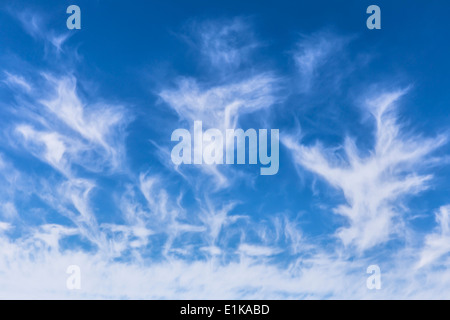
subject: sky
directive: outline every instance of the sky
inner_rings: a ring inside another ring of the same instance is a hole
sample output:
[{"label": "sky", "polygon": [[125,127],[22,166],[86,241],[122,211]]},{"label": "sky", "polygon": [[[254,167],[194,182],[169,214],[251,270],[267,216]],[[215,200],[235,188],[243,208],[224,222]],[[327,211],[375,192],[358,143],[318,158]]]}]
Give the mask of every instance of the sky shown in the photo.
[{"label": "sky", "polygon": [[[450,25],[447,15],[450,4],[445,1],[367,1],[363,0],[273,1],[42,1],[38,3],[22,0],[0,4],[0,298],[39,299],[450,299],[450,113],[449,73]],[[173,164],[171,132],[180,128],[192,131],[195,121],[201,121],[204,129],[279,129],[279,171],[272,175],[260,175],[260,164]],[[373,3],[381,8],[381,29],[368,30],[366,8]],[[81,8],[81,29],[67,29],[67,7],[74,4]],[[380,289],[370,288],[368,267],[379,266]],[[77,269],[78,287],[70,287],[73,266]]]}]

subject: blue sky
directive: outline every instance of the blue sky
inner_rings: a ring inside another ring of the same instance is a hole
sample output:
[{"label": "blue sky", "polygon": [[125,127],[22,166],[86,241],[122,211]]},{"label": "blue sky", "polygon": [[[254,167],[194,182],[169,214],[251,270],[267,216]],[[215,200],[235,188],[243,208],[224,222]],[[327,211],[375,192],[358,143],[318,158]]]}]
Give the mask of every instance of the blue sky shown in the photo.
[{"label": "blue sky", "polygon": [[[38,4],[21,1],[0,5],[0,140],[0,298],[209,298],[225,299],[384,298],[450,298],[450,265],[449,136],[449,41],[448,3],[441,1],[414,1],[407,5],[399,1],[245,1],[159,1],[76,1],[42,1]],[[194,121],[202,121],[204,128],[280,129],[280,169],[276,175],[261,176],[257,165],[174,165],[170,157],[172,132],[178,128],[192,129]],[[81,7],[81,30],[66,29],[66,8],[73,3]],[[81,290],[66,289],[66,268],[75,264],[81,269]],[[368,30],[366,8],[373,3],[381,8],[381,30]],[[377,264],[381,269],[382,289],[368,290],[366,268]]]}]

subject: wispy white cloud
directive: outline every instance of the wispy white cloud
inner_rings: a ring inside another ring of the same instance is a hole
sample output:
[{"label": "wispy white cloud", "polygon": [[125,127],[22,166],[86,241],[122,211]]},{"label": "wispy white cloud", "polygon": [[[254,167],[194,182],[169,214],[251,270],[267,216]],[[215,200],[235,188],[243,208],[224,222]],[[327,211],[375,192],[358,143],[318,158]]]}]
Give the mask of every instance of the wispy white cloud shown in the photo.
[{"label": "wispy white cloud", "polygon": [[75,228],[69,228],[56,224],[45,224],[47,225],[42,225],[36,230],[34,232],[32,237],[34,241],[34,245],[39,246],[41,243],[45,249],[55,250],[57,253],[60,249],[60,240],[65,237],[78,234],[78,230]]},{"label": "wispy white cloud", "polygon": [[[249,66],[242,64],[250,58],[252,50],[259,46],[251,31],[251,26],[241,19],[235,19],[230,21],[212,21],[193,24],[194,36],[200,39],[197,49],[206,60],[207,65],[213,68],[217,77],[216,81],[206,82],[190,77],[178,77],[174,87],[166,87],[159,92],[159,96],[165,104],[177,113],[182,124],[192,126],[195,121],[202,121],[204,129],[217,128],[223,132],[227,129],[232,129],[237,127],[241,118],[245,115],[253,115],[262,121],[266,121],[264,114],[269,112],[270,108],[281,100],[279,92],[282,79],[270,71],[254,71],[260,69],[253,64]],[[215,191],[229,187],[232,181],[239,176],[237,170],[211,165],[196,167],[203,173],[214,178]],[[176,166],[175,171],[181,172],[180,167]],[[183,170],[183,175],[187,174]]]},{"label": "wispy white cloud", "polygon": [[376,124],[375,141],[374,149],[366,156],[361,155],[352,139],[347,137],[342,147],[344,158],[331,149],[326,149],[320,144],[309,146],[302,145],[290,137],[285,137],[282,142],[291,150],[295,163],[320,176],[332,186],[342,191],[347,203],[334,209],[334,212],[347,218],[350,226],[339,228],[338,235],[345,245],[355,245],[360,252],[388,240],[392,234],[398,232],[394,220],[401,217],[401,203],[402,197],[414,194],[427,188],[431,175],[421,175],[417,173],[423,166],[430,153],[446,143],[446,136],[439,136],[435,138],[425,138],[418,136],[409,136],[405,133],[401,133],[395,114],[395,105],[398,99],[405,94],[404,90],[383,94],[366,102]]},{"label": "wispy white cloud", "polygon": [[205,231],[205,227],[201,225],[191,223],[186,221],[182,216],[184,212],[182,208],[171,200],[169,195],[165,189],[161,187],[161,183],[158,178],[147,174],[140,174],[140,189],[147,202],[147,205],[153,219],[156,219],[156,223],[159,232],[163,232],[168,236],[164,246],[164,254],[166,255],[173,250],[173,242],[181,236],[187,233],[201,233]]},{"label": "wispy white cloud", "polygon": [[[49,91],[43,99],[40,94],[34,92],[30,94],[31,101],[30,105],[38,104],[46,107],[38,111],[46,117],[36,116],[36,126],[45,126],[45,130],[37,130],[32,124],[20,124],[16,126],[15,131],[21,134],[33,154],[54,167],[66,175],[71,175],[71,165],[77,164],[94,171],[103,170],[106,165],[111,169],[121,169],[124,153],[124,128],[129,120],[123,107],[102,103],[85,104],[77,94],[76,79],[72,77],[55,78],[46,74],[44,76],[46,86]],[[27,112],[36,112],[32,109]]]},{"label": "wispy white cloud", "polygon": [[238,215],[229,215],[229,212],[235,207],[236,203],[231,203],[218,210],[215,208],[208,198],[206,201],[207,207],[203,208],[202,212],[199,217],[206,227],[208,235],[207,240],[210,245],[210,248],[217,248],[219,236],[224,227],[234,223],[240,219],[248,219],[248,216]]},{"label": "wispy white cloud", "polygon": [[430,264],[449,253],[450,253],[450,206],[442,206],[436,213],[436,220],[438,224],[436,231],[432,233],[427,235],[425,239],[425,245],[421,252],[419,261],[416,268],[420,268]]},{"label": "wispy white cloud", "polygon": [[194,79],[188,78],[181,78],[176,88],[163,90],[159,95],[169,106],[175,110],[182,120],[193,121],[202,121],[206,127],[212,127],[222,129],[226,128],[228,129],[235,128],[240,115],[270,108],[274,104],[278,101],[277,94],[277,90],[279,79],[269,73],[263,73],[244,80],[222,85],[215,86],[208,88],[203,88]]},{"label": "wispy white cloud", "polygon": [[46,16],[36,11],[28,10],[17,11],[10,9],[10,13],[19,20],[22,26],[27,33],[36,40],[42,41],[46,44],[51,44],[57,53],[63,52],[63,44],[70,36],[71,35],[67,32],[63,34],[57,34],[55,31],[48,28],[48,22],[45,17]]},{"label": "wispy white cloud", "polygon": [[[9,139],[12,147],[22,146],[21,152],[27,152],[41,161],[49,165],[62,175],[45,178],[37,177],[29,187],[29,192],[36,195],[50,208],[71,220],[71,234],[89,242],[105,256],[115,256],[120,255],[115,235],[120,228],[108,225],[100,225],[97,218],[97,213],[92,204],[92,191],[98,186],[92,174],[120,172],[126,169],[123,162],[124,152],[124,128],[128,120],[124,108],[103,102],[85,103],[77,91],[77,80],[72,76],[57,78],[44,73],[39,79],[41,88],[46,88],[43,93],[32,90],[25,93],[26,99],[20,100],[23,116],[19,115],[17,120],[9,125],[14,132]],[[127,248],[140,245],[145,245],[149,234],[137,222],[121,230],[128,240]],[[20,215],[9,203],[11,197],[3,199],[4,218],[11,217],[13,213]],[[91,174],[91,178],[86,178],[85,173],[80,168],[87,169]],[[56,236],[53,226],[49,232],[51,237]],[[48,239],[47,235],[36,237],[40,239]],[[68,236],[66,232],[57,235]]]},{"label": "wispy white cloud", "polygon": [[10,73],[5,71],[5,73],[4,71],[6,78],[2,81],[5,83],[11,86],[16,86],[22,89],[27,92],[30,92],[32,89],[31,85],[26,81],[24,77]]},{"label": "wispy white cloud", "polygon": [[[51,165],[63,173],[68,173],[69,169],[67,166],[67,159],[62,159],[67,149],[67,145],[64,141],[64,137],[55,132],[38,132],[28,125],[19,125],[16,129],[17,132],[23,136],[25,140],[34,142],[37,145],[30,146],[30,149],[35,155]],[[43,148],[39,148],[39,144],[43,146]]]},{"label": "wispy white cloud", "polygon": [[14,166],[3,154],[0,154],[0,220],[11,222],[17,222],[20,216],[20,211],[17,196],[18,193],[27,193],[29,188],[29,179],[20,172]]},{"label": "wispy white cloud", "polygon": [[220,71],[231,70],[238,68],[248,61],[252,52],[260,45],[255,38],[251,25],[242,18],[235,18],[230,20],[217,20],[205,21],[201,23],[194,23],[191,27],[193,30],[194,44],[208,63],[208,65]]},{"label": "wispy white cloud", "polygon": [[[324,81],[331,76],[338,80],[345,71],[346,73],[346,68],[341,67],[336,70],[333,67],[333,72],[324,72],[327,68],[334,65],[337,60],[343,56],[344,47],[353,39],[350,37],[339,36],[326,31],[322,31],[306,36],[305,34],[298,43],[293,53],[293,58],[300,76],[299,89],[305,93],[313,89],[316,82],[319,78],[322,86]],[[324,73],[328,76],[324,77]]]},{"label": "wispy white cloud", "polygon": [[[86,140],[99,146],[107,153],[106,157],[110,158],[111,164],[115,167],[119,166],[120,160],[120,139],[114,139],[113,132],[120,134],[120,126],[127,121],[125,116],[123,107],[100,103],[89,105],[83,104],[76,92],[76,79],[72,77],[68,78],[56,79],[46,75],[47,80],[54,86],[57,95],[49,99],[39,101],[52,113],[61,120],[68,126],[79,134]],[[119,143],[112,145],[115,141],[119,141]]]}]

